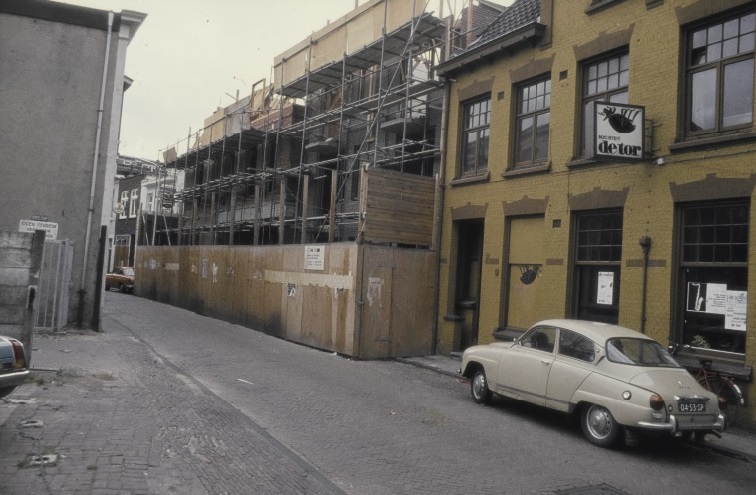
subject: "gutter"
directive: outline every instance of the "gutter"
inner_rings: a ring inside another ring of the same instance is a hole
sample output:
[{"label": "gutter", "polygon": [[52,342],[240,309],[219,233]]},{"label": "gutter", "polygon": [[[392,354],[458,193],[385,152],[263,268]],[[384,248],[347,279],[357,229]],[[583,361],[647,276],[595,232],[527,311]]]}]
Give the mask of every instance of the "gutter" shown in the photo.
[{"label": "gutter", "polygon": [[102,124],[104,109],[104,103],[108,69],[111,46],[111,41],[114,19],[114,14],[112,11],[108,13],[108,23],[105,52],[98,111],[98,117],[95,142],[90,193],[84,246],[84,250],[79,296],[77,318],[77,323],[80,328],[83,326],[84,310],[84,297],[86,294],[86,280],[89,251],[89,247],[91,236],[92,222],[96,192],[96,177],[102,130]]}]

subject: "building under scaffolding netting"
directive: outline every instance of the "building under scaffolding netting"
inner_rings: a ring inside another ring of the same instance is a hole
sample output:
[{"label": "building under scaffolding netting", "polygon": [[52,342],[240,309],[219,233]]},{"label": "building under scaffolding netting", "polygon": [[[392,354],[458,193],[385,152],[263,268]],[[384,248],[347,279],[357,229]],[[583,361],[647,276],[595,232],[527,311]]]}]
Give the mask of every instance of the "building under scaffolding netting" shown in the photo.
[{"label": "building under scaffolding netting", "polygon": [[351,241],[411,247],[431,247],[437,194],[435,176],[440,167],[440,147],[444,85],[434,78],[434,67],[443,56],[447,24],[427,10],[425,1],[371,0],[275,58],[273,83],[262,80],[253,86],[251,95],[216,113],[206,121],[204,129],[163,153],[167,167],[184,170],[186,187],[174,195],[184,206],[175,230],[179,245],[216,245],[317,243]]}]

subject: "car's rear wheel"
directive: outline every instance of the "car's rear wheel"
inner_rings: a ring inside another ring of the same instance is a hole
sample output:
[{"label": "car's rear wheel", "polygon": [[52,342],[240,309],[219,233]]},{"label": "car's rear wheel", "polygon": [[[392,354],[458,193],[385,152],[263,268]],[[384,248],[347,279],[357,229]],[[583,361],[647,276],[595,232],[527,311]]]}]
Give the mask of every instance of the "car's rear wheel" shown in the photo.
[{"label": "car's rear wheel", "polygon": [[608,409],[602,406],[594,404],[590,404],[583,408],[581,425],[584,435],[589,442],[595,445],[603,447],[609,447],[614,445],[620,436],[621,426],[617,423]]},{"label": "car's rear wheel", "polygon": [[125,286],[121,283],[119,283],[119,292],[124,293],[126,292],[126,290]]},{"label": "car's rear wheel", "polygon": [[474,401],[480,404],[489,403],[493,395],[489,388],[485,372],[482,368],[477,368],[474,373],[471,382],[471,394]]}]

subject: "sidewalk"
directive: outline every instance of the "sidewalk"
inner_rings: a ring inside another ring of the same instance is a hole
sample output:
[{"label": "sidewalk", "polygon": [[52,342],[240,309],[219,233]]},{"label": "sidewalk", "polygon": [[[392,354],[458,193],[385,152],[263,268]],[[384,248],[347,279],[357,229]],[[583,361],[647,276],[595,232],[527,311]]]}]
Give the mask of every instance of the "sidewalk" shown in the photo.
[{"label": "sidewalk", "polygon": [[[747,459],[751,462],[756,463],[756,433],[741,429],[734,428],[723,433],[721,438],[709,434],[706,439],[706,447],[716,452],[733,457]],[[446,356],[437,355],[431,356],[404,358],[398,358],[398,361],[426,369],[452,377],[459,377],[457,371],[460,366],[460,359],[454,356]]]}]

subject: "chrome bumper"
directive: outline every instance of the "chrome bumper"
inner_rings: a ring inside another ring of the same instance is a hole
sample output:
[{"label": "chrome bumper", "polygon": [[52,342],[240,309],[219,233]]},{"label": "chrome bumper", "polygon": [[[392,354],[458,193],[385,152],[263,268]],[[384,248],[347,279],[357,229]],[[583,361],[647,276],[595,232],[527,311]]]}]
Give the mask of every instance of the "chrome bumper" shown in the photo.
[{"label": "chrome bumper", "polygon": [[0,388],[3,388],[17,386],[21,384],[25,381],[28,376],[30,372],[27,369],[22,371],[13,371],[15,372],[0,375]]},{"label": "chrome bumper", "polygon": [[674,434],[681,431],[700,431],[700,430],[721,432],[725,431],[726,427],[725,419],[722,414],[718,414],[716,420],[712,423],[704,424],[686,425],[682,429],[677,419],[674,415],[670,415],[666,422],[661,423],[641,421],[637,423],[637,427],[648,430],[659,431],[665,431],[671,434]]}]

